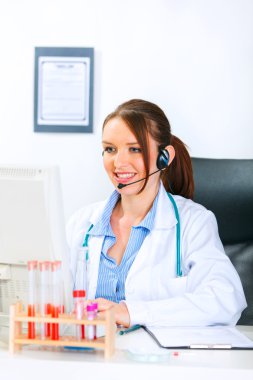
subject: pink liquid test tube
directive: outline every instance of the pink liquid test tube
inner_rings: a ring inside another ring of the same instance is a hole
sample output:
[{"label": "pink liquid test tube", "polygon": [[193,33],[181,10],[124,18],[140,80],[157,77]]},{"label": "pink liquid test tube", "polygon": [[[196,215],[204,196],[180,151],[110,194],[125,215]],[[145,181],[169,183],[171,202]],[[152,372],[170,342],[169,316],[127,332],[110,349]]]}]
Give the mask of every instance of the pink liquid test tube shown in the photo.
[{"label": "pink liquid test tube", "polygon": [[[87,305],[87,319],[90,320],[90,321],[95,319],[97,315],[98,305],[97,303],[91,303]],[[96,326],[94,325],[87,325],[86,335],[87,339],[88,340],[92,340],[96,339]]]}]

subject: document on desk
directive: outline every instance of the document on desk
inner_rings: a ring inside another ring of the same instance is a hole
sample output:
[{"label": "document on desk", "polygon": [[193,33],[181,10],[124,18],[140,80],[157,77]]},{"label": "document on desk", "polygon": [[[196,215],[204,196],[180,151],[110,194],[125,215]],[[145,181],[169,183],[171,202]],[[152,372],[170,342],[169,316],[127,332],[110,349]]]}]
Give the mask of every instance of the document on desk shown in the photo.
[{"label": "document on desk", "polygon": [[235,327],[223,326],[212,326],[210,327],[200,327],[202,328],[194,327],[143,327],[155,340],[160,347],[165,348],[181,348],[204,349],[253,349],[253,341],[240,332]]}]

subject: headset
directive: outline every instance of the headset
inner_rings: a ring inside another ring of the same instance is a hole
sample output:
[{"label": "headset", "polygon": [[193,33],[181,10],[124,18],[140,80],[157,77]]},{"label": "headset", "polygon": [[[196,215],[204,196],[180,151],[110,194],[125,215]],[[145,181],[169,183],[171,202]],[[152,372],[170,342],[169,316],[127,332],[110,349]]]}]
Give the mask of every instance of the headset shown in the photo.
[{"label": "headset", "polygon": [[170,157],[169,152],[164,148],[160,148],[159,151],[156,163],[156,165],[159,170],[163,170],[166,169],[169,163]]},{"label": "headset", "polygon": [[[174,199],[170,193],[167,193],[168,196],[173,206],[174,211],[177,222],[176,229],[176,274],[177,278],[182,276],[181,263],[181,251],[180,253],[181,248],[180,225],[180,221],[179,212],[176,203]],[[154,174],[167,168],[169,164],[170,156],[168,151],[164,148],[160,148],[158,154],[156,165],[158,169],[147,176],[139,180],[125,184],[121,184],[121,182],[118,186],[118,189],[121,189],[125,187],[136,183],[144,180],[150,176]],[[86,233],[83,244],[83,247],[87,247],[88,249],[88,244],[89,234],[92,228],[93,228],[93,224],[91,224],[91,225]]]}]

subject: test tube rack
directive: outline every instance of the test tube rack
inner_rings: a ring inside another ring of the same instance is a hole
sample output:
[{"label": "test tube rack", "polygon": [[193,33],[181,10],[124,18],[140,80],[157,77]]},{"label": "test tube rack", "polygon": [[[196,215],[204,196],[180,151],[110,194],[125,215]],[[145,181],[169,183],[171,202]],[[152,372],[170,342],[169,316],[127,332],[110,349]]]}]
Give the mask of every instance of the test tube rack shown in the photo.
[{"label": "test tube rack", "polygon": [[[24,311],[21,302],[10,306],[10,322],[9,345],[9,350],[12,354],[21,350],[23,345],[35,345],[61,347],[67,346],[76,347],[86,347],[104,350],[104,355],[105,359],[111,358],[115,350],[115,323],[113,310],[109,309],[105,311],[105,315],[103,318],[99,315],[93,320],[88,320],[85,318],[78,320],[72,315],[64,314],[60,314],[58,318],[52,318],[51,316],[41,317],[39,314],[34,317],[28,317]],[[30,322],[41,323],[48,323],[70,325],[94,325],[96,326],[101,325],[105,326],[105,337],[99,337],[93,340],[81,339],[83,340],[78,340],[73,336],[63,336],[59,337],[59,340],[54,340],[47,338],[43,340],[40,336],[36,336],[35,339],[28,339],[27,334],[23,334],[24,326]]]}]

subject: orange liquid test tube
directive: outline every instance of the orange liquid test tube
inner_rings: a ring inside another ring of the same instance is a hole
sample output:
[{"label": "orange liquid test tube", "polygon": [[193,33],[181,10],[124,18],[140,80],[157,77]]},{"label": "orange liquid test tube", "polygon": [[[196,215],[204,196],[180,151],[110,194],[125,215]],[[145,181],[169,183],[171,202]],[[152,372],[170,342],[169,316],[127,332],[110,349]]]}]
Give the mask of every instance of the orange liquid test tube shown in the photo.
[{"label": "orange liquid test tube", "polygon": [[[37,272],[38,262],[36,261],[28,261],[28,281],[29,285],[28,306],[28,316],[31,317],[35,317],[36,315],[37,303],[36,305],[37,299]],[[28,322],[28,338],[31,339],[35,339],[36,335],[36,326],[35,322]]]}]

